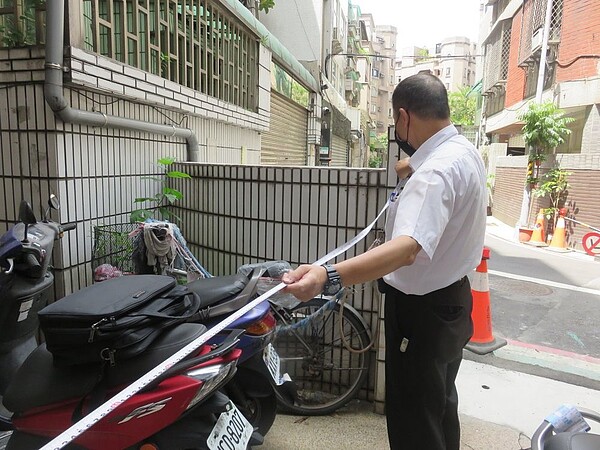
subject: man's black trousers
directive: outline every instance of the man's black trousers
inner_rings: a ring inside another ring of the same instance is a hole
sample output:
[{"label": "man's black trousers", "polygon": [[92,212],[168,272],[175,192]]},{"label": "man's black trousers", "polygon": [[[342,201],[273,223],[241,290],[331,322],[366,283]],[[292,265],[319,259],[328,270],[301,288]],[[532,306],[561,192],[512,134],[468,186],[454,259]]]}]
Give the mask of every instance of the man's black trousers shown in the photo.
[{"label": "man's black trousers", "polygon": [[462,350],[472,335],[473,327],[471,318],[472,296],[469,280],[465,277],[447,287],[422,296],[405,294],[382,282],[379,287],[385,292],[386,382],[386,393],[385,404],[389,441],[392,450],[460,450],[460,427],[458,415],[458,397],[455,385],[455,380],[462,358]]}]

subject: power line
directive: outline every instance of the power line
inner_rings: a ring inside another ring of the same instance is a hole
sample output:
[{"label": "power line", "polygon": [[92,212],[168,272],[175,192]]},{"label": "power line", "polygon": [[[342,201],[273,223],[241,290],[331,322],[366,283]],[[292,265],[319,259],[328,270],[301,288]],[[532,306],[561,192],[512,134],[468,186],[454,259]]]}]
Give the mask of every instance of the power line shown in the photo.
[{"label": "power line", "polygon": [[422,56],[418,55],[396,56],[389,56],[380,54],[360,53],[338,53],[334,54],[329,54],[325,57],[324,66],[325,77],[328,78],[328,68],[329,60],[334,56],[359,57],[370,57],[386,59],[390,59],[395,61],[407,58],[422,59],[424,62],[431,59],[455,59],[470,58],[483,57],[486,55],[480,54],[472,55],[468,54],[462,55],[430,55]]}]

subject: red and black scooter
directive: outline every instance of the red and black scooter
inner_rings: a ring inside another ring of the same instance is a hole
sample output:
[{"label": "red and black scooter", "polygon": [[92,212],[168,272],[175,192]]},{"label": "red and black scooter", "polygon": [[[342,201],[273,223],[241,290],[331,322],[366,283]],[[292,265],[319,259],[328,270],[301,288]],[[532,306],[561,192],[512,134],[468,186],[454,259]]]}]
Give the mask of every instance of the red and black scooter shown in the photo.
[{"label": "red and black scooter", "polygon": [[[98,380],[97,366],[55,367],[52,354],[43,345],[37,346],[38,312],[47,304],[54,280],[49,268],[54,241],[74,227],[61,225],[47,220],[48,210],[43,221],[38,222],[29,205],[23,201],[19,216],[20,222],[0,238],[0,392],[2,399],[0,425],[5,432],[3,446],[9,449],[38,449],[67,429],[83,416],[207,331],[204,324],[190,323],[178,325],[161,334],[142,355],[122,362],[104,374],[102,390],[93,389]],[[231,442],[242,448],[253,440],[262,441],[231,401],[219,389],[234,376],[241,351],[237,347],[241,331],[231,331],[220,345],[205,345],[172,367],[149,385],[116,408],[66,447],[73,449],[215,449]],[[50,203],[53,207],[59,207],[55,196]]]}]

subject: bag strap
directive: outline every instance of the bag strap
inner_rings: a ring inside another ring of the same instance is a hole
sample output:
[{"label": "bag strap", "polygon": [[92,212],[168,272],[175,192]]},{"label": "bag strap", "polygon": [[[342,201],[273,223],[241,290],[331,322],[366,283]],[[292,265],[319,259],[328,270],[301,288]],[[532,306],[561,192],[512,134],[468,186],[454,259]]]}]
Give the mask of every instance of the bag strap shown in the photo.
[{"label": "bag strap", "polygon": [[150,302],[148,306],[153,306],[154,308],[148,311],[139,311],[135,313],[127,314],[127,317],[141,317],[158,318],[182,320],[186,320],[195,316],[200,307],[201,301],[199,295],[194,292],[188,291],[183,298],[188,298],[190,301],[190,306],[188,307],[189,313],[182,315],[175,315],[159,312],[166,304],[171,304],[172,298],[167,302],[160,302],[161,298],[153,300],[155,301]]}]

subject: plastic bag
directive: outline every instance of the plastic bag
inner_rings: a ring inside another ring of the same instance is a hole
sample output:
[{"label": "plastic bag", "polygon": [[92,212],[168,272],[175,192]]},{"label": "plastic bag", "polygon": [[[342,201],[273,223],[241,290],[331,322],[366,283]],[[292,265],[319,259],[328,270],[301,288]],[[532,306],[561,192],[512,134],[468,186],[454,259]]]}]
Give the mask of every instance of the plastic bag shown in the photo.
[{"label": "plastic bag", "polygon": [[94,270],[94,281],[97,282],[105,281],[106,280],[123,276],[123,272],[116,267],[109,264],[103,264],[99,266]]},{"label": "plastic bag", "polygon": [[[287,261],[268,261],[261,263],[243,265],[238,268],[238,273],[248,276],[254,269],[259,268],[265,269],[265,272],[258,282],[257,290],[259,295],[261,295],[279,284],[283,275],[292,269],[290,265]],[[284,308],[291,309],[298,305],[301,302],[293,295],[279,291],[268,299],[273,303]]]}]

